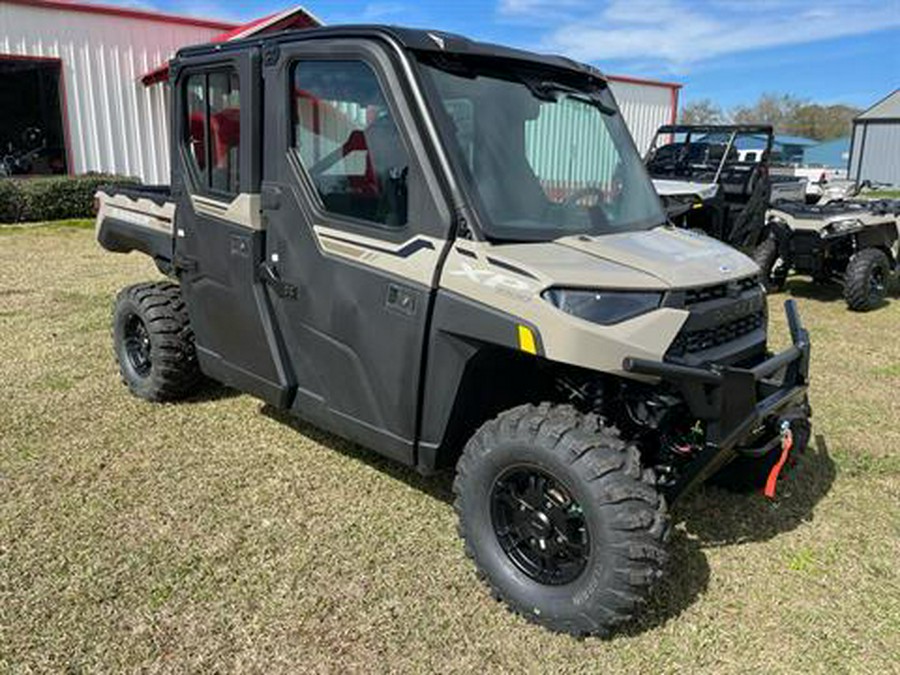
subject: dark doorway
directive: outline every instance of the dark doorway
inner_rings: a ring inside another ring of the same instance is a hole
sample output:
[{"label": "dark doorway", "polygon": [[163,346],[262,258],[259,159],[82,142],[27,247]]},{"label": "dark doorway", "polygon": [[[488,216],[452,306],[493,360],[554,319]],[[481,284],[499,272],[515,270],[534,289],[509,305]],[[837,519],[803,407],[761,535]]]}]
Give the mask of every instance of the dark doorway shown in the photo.
[{"label": "dark doorway", "polygon": [[68,171],[61,91],[61,61],[54,59],[37,59],[0,56],[0,177],[23,175],[64,174]]}]

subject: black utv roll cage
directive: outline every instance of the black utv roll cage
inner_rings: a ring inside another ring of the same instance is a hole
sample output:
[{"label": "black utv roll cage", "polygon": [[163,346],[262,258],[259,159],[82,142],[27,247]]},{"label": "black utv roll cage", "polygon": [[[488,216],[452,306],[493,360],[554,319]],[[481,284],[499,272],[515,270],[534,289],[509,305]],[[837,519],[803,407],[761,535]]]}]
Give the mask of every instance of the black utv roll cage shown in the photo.
[{"label": "black utv roll cage", "polygon": [[671,139],[669,143],[682,141],[675,141],[676,136],[681,135],[685,136],[683,142],[686,149],[685,157],[689,157],[692,143],[708,143],[713,139],[728,139],[724,141],[725,149],[711,182],[719,182],[724,169],[728,164],[738,136],[765,136],[766,142],[761,159],[766,160],[771,156],[772,149],[774,142],[774,131],[772,126],[768,125],[664,125],[659,128],[648,152],[645,161],[649,165],[658,146],[658,139],[667,137]]},{"label": "black utv roll cage", "polygon": [[[769,166],[774,140],[773,128],[768,125],[664,125],[658,129],[644,160],[651,178],[666,181],[697,183],[708,187],[716,186],[714,192],[703,197],[691,191],[693,186],[685,185],[683,194],[677,191],[663,194],[663,202],[671,219],[679,221],[683,227],[698,229],[739,249],[752,250],[759,242],[765,227],[765,214],[771,198],[771,180]],[[764,144],[752,161],[742,160],[737,149],[737,139],[749,136],[764,139]]]}]

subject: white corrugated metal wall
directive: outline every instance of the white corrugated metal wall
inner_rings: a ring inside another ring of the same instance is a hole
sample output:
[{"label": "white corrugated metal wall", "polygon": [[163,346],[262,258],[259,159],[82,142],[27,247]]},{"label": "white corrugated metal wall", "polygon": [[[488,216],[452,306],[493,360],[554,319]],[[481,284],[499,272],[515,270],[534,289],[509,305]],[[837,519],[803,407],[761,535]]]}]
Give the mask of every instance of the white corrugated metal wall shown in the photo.
[{"label": "white corrugated metal wall", "polygon": [[874,120],[872,121],[859,121],[854,124],[851,155],[849,163],[849,178],[859,181],[869,180],[874,182],[900,186],[900,120]]},{"label": "white corrugated metal wall", "polygon": [[669,85],[627,81],[610,75],[610,88],[618,104],[639,151],[643,155],[647,152],[659,127],[674,122],[676,117],[677,94],[672,94],[678,90]]},{"label": "white corrugated metal wall", "polygon": [[149,183],[167,182],[169,177],[168,96],[164,85],[145,87],[140,81],[140,76],[169,58],[181,46],[208,41],[222,29],[140,18],[74,11],[0,2],[0,55],[61,58],[66,109],[65,113],[72,173],[97,171],[137,176]]}]

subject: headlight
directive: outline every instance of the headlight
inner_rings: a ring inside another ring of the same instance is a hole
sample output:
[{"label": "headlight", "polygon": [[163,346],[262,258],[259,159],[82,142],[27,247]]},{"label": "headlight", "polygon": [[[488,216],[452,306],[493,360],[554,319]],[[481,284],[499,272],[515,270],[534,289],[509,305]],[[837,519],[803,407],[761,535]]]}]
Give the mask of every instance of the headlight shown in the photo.
[{"label": "headlight", "polygon": [[663,294],[652,292],[609,291],[555,288],[545,290],[542,296],[560,310],[584,320],[603,325],[612,325],[656,309],[660,306]]},{"label": "headlight", "polygon": [[845,219],[829,223],[821,232],[821,237],[831,237],[846,234],[860,229],[864,227],[864,225],[859,219]]}]

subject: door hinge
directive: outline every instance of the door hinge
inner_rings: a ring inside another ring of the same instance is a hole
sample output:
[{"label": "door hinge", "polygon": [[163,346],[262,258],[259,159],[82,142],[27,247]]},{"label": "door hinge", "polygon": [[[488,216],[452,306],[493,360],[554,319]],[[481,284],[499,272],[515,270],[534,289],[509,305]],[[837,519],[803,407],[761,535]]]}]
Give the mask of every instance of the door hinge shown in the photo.
[{"label": "door hinge", "polygon": [[265,262],[258,267],[258,278],[260,282],[271,287],[278,296],[283,298],[292,300],[297,299],[298,293],[297,286],[286,282],[281,279],[276,270],[269,263]]},{"label": "door hinge", "polygon": [[262,210],[277,210],[281,207],[282,197],[282,191],[276,187],[265,186],[261,192],[260,205]]},{"label": "door hinge", "polygon": [[263,49],[263,61],[264,65],[269,67],[277,65],[280,58],[281,52],[279,46],[276,44],[266,44]]}]

